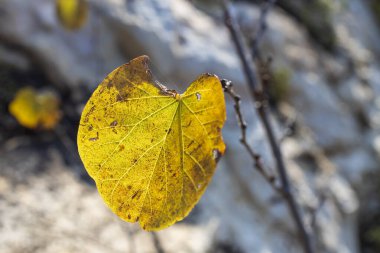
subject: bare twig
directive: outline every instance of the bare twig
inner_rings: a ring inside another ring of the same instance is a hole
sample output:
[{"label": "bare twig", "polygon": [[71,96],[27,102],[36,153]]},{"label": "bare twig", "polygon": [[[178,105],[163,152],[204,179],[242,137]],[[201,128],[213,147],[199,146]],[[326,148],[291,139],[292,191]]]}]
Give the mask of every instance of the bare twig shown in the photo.
[{"label": "bare twig", "polygon": [[151,233],[155,249],[156,249],[156,253],[165,253],[165,252],[157,235],[156,232],[153,232]]},{"label": "bare twig", "polygon": [[259,22],[259,26],[257,31],[250,44],[251,48],[251,51],[253,58],[259,57],[260,59],[260,53],[258,49],[263,35],[267,29],[266,19],[268,14],[277,1],[278,0],[268,0],[263,6],[261,9],[260,13]]},{"label": "bare twig", "polygon": [[257,56],[256,61],[258,72],[258,76],[263,89],[263,93],[265,101],[268,101],[268,97],[267,97],[270,92],[272,77],[270,69],[271,64],[272,60],[271,58],[266,59],[265,61],[260,57],[259,56],[259,52],[258,50],[256,54]]},{"label": "bare twig", "polygon": [[225,23],[230,33],[243,66],[244,72],[247,79],[247,83],[250,89],[251,93],[256,105],[256,109],[264,127],[271,147],[272,153],[276,163],[276,167],[280,178],[282,191],[291,215],[297,227],[304,251],[307,253],[313,253],[314,249],[311,245],[311,241],[309,232],[306,228],[301,216],[298,205],[295,200],[291,190],[291,186],[288,179],[287,170],[284,163],[282,153],[276,140],[273,129],[268,117],[267,105],[267,101],[262,90],[262,86],[257,80],[252,57],[249,51],[236,21],[230,10],[230,3],[228,0],[224,0],[224,11]]},{"label": "bare twig", "polygon": [[246,136],[246,132],[247,126],[240,108],[240,103],[241,99],[239,95],[233,90],[233,85],[231,81],[225,79],[221,80],[224,90],[234,101],[234,108],[237,116],[237,120],[241,130],[241,137],[240,141],[246,149],[250,155],[254,162],[254,166],[258,171],[270,184],[275,191],[282,194],[281,188],[276,185],[276,178],[273,174],[268,172],[268,171],[262,163],[260,155],[255,152],[252,147],[248,144]]}]

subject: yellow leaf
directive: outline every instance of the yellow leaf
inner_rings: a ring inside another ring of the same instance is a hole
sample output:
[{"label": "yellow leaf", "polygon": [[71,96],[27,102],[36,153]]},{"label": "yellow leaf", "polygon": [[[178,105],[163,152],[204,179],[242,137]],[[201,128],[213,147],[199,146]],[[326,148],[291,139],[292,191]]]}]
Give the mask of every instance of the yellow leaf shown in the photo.
[{"label": "yellow leaf", "polygon": [[95,91],[84,108],[78,133],[78,145],[80,156],[89,175],[95,180],[98,189],[106,204],[122,219],[129,222],[139,221],[141,227],[146,230],[157,230],[165,228],[186,217],[202,196],[214,173],[218,158],[225,152],[225,145],[222,139],[221,130],[226,118],[224,95],[220,81],[215,75],[205,74],[192,83],[185,93],[180,94],[157,83],[152,77],[147,65],[148,57],[141,56],[118,68],[108,75]]},{"label": "yellow leaf", "polygon": [[15,117],[22,126],[33,129],[41,128],[44,129],[53,129],[56,125],[61,117],[61,113],[59,110],[59,99],[56,94],[48,91],[45,91],[37,93],[34,89],[30,87],[25,87],[27,88],[20,89],[11,103],[10,102],[9,109],[10,113]]},{"label": "yellow leaf", "polygon": [[87,20],[88,12],[88,5],[86,0],[56,0],[56,12],[59,19],[59,20],[64,27],[70,30],[76,30],[82,27],[86,21]]}]

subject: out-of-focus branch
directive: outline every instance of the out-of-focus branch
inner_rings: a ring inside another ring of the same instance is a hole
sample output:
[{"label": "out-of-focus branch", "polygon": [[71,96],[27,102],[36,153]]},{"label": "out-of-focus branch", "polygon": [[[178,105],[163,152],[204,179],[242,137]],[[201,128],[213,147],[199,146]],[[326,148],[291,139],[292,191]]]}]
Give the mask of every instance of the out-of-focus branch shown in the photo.
[{"label": "out-of-focus branch", "polygon": [[229,31],[241,61],[243,68],[252,97],[255,103],[258,114],[265,129],[276,164],[276,168],[280,178],[283,196],[286,202],[292,217],[296,225],[303,247],[305,253],[313,253],[314,251],[312,246],[309,232],[305,227],[305,225],[300,213],[299,207],[294,198],[282,154],[281,150],[276,140],[272,126],[268,116],[267,101],[261,85],[256,77],[256,73],[252,57],[247,47],[240,29],[230,9],[230,2],[226,0],[223,1],[225,24]]},{"label": "out-of-focus branch", "polygon": [[247,125],[240,108],[240,103],[241,99],[239,95],[234,91],[232,82],[228,80],[224,79],[221,82],[225,92],[234,100],[234,107],[237,118],[238,123],[241,131],[241,137],[240,141],[246,149],[253,160],[254,161],[254,165],[257,170],[270,184],[274,190],[282,194],[281,188],[276,184],[276,177],[271,173],[269,171],[263,164],[261,160],[261,156],[255,152],[251,146],[247,143],[246,133]]},{"label": "out-of-focus branch", "polygon": [[157,235],[156,232],[153,232],[151,233],[155,249],[156,249],[156,253],[165,253],[165,252]]},{"label": "out-of-focus branch", "polygon": [[263,6],[261,9],[260,13],[259,22],[258,20],[259,25],[257,31],[254,36],[250,44],[252,55],[253,58],[259,57],[257,58],[261,59],[260,52],[258,49],[262,38],[264,34],[267,29],[266,19],[268,14],[277,1],[278,0],[268,0]]}]

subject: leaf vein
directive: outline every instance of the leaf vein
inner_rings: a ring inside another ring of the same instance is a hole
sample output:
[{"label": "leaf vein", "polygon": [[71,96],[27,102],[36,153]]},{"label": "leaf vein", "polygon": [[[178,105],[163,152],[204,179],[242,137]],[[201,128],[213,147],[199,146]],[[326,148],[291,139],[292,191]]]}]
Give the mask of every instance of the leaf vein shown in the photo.
[{"label": "leaf vein", "polygon": [[147,119],[151,117],[161,111],[167,108],[176,102],[177,102],[176,100],[170,103],[171,104],[166,105],[152,113],[144,118],[138,122],[136,124],[119,142],[118,144],[108,157],[101,163],[99,168],[98,171],[100,171],[100,170],[111,157],[113,157],[113,156],[118,149],[120,145],[134,130],[137,126]]}]

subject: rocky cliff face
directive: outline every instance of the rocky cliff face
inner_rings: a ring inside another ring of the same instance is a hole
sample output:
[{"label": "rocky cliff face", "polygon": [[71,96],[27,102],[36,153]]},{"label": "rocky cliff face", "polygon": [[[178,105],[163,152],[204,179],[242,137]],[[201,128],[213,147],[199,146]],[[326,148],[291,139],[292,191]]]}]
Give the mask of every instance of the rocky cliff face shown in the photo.
[{"label": "rocky cliff face", "polygon": [[[370,222],[370,218],[378,215],[380,201],[375,192],[379,172],[380,140],[380,35],[369,6],[361,0],[315,2],[321,9],[300,1],[275,7],[268,17],[268,30],[261,44],[262,53],[273,57],[273,73],[281,93],[277,97],[276,113],[296,120],[297,132],[283,141],[282,146],[297,199],[305,219],[316,236],[315,242],[320,252],[359,252],[358,224]],[[136,0],[90,0],[90,15],[87,25],[77,32],[67,32],[58,24],[53,0],[0,0],[0,60],[23,70],[32,69],[36,66],[48,77],[50,83],[58,87],[67,86],[76,91],[85,87],[93,90],[104,76],[119,65],[138,55],[149,54],[159,80],[183,91],[188,83],[205,71],[233,81],[238,93],[242,95],[242,105],[249,127],[249,140],[268,165],[274,167],[265,135],[247,91],[239,60],[215,5],[206,6],[199,0],[196,6],[184,0]],[[2,219],[0,242],[8,252],[154,252],[154,241],[149,233],[140,231],[135,225],[122,223],[105,208],[95,189],[78,178],[84,168],[68,169],[56,148],[52,148],[49,161],[44,163],[45,171],[40,171],[44,153],[30,147],[14,148],[11,140],[6,142],[0,157],[0,212]],[[293,223],[284,202],[252,167],[252,161],[238,141],[240,134],[233,111],[232,101],[228,101],[228,121],[224,133],[228,149],[225,157],[221,160],[212,183],[200,202],[186,220],[156,234],[165,252],[302,252]],[[259,8],[251,3],[237,3],[235,9],[247,38],[258,28]],[[281,136],[285,124],[277,117],[272,117],[278,136]],[[318,17],[323,17],[323,27],[317,26]],[[26,157],[21,163],[18,157]]]}]

